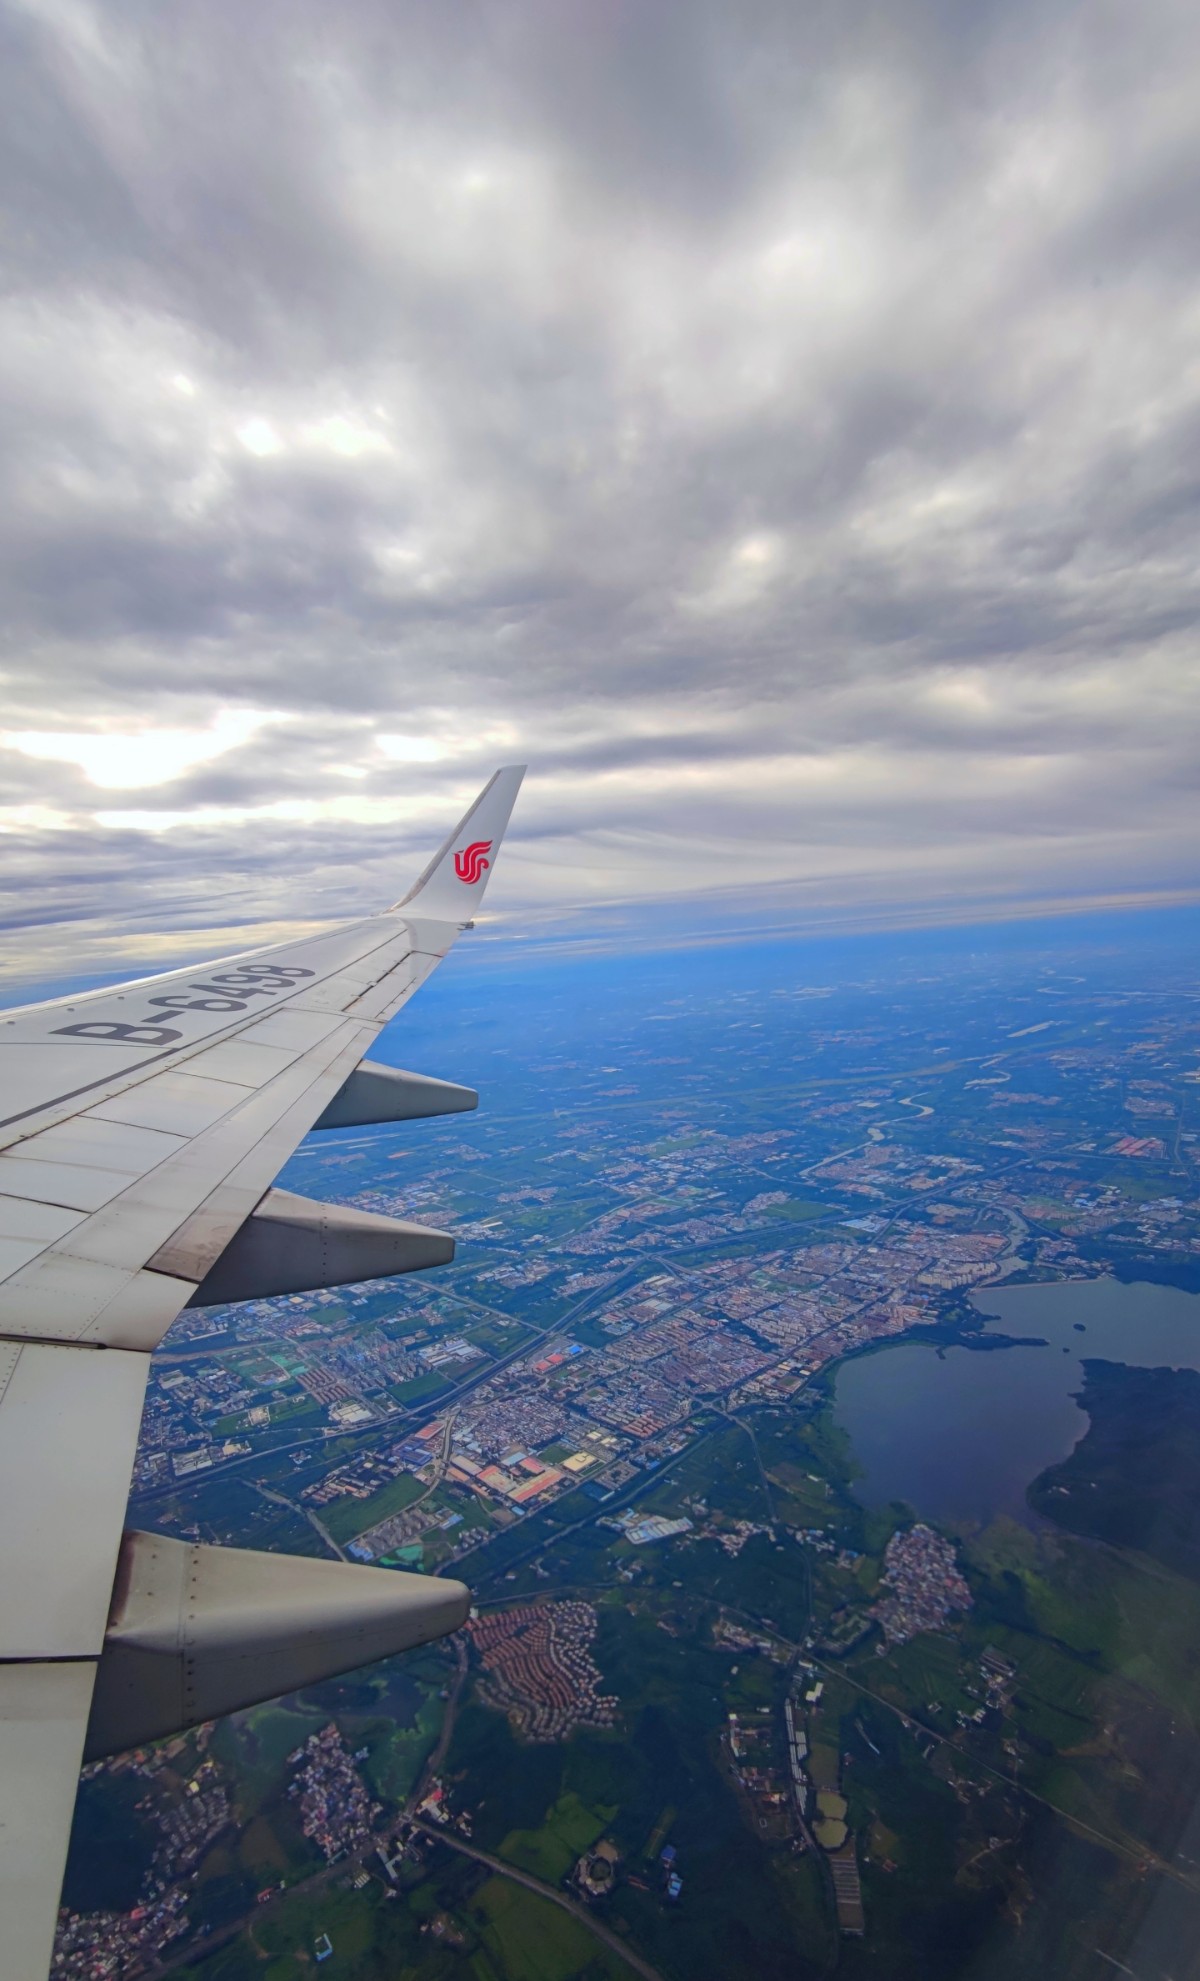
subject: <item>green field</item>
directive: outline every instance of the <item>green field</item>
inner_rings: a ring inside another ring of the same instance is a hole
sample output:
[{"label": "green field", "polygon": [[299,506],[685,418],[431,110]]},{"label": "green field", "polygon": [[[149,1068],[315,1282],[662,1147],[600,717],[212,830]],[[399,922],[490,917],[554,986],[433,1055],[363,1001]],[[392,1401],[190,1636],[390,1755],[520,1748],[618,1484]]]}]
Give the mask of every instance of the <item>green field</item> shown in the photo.
[{"label": "green field", "polygon": [[542,1827],[535,1830],[512,1831],[501,1843],[499,1854],[550,1883],[558,1883],[587,1849],[598,1840],[616,1813],[616,1806],[610,1804],[598,1810],[589,1809],[573,1791],[568,1791],[548,1810]]},{"label": "green field", "polygon": [[[328,1976],[330,1981],[367,1981],[380,1971],[376,1963],[381,1930],[393,1925],[375,1903],[377,1888],[354,1892],[327,1885],[315,1891],[302,1890],[252,1919],[249,1931],[230,1946],[194,1963],[189,1971],[200,1981],[265,1981],[310,1981],[315,1972]],[[319,1935],[327,1935],[335,1951],[327,1964],[315,1965],[314,1948]]]},{"label": "green field", "polygon": [[401,1404],[409,1405],[428,1400],[443,1390],[449,1388],[455,1379],[453,1374],[445,1369],[433,1369],[399,1384],[391,1385],[392,1393]]},{"label": "green field", "polygon": [[368,1731],[369,1756],[365,1771],[377,1795],[386,1802],[399,1803],[409,1793],[440,1730],[445,1706],[440,1696],[446,1677],[446,1665],[437,1653],[419,1654],[421,1684],[413,1683],[418,1674],[418,1659],[405,1660],[398,1675],[417,1697],[404,1718],[390,1693],[380,1700],[380,1708],[389,1714],[385,1721],[375,1723]]},{"label": "green field", "polygon": [[830,1208],[828,1204],[811,1200],[797,1199],[776,1205],[764,1206],[761,1214],[768,1219],[785,1223],[813,1221],[830,1215]]},{"label": "green field", "polygon": [[471,1913],[485,1947],[496,1957],[503,1975],[526,1981],[630,1981],[632,1970],[562,1909],[527,1890],[496,1875],[479,1888],[472,1902]]},{"label": "green field", "polygon": [[335,1540],[344,1543],[382,1520],[412,1504],[426,1490],[412,1474],[402,1473],[365,1499],[350,1498],[334,1502],[331,1506],[321,1509],[321,1520]]},{"label": "green field", "polygon": [[214,1740],[214,1752],[222,1759],[228,1759],[236,1768],[240,1806],[246,1815],[258,1812],[283,1782],[285,1758],[326,1722],[329,1716],[313,1706],[295,1699],[285,1702],[271,1702],[220,1722]]}]

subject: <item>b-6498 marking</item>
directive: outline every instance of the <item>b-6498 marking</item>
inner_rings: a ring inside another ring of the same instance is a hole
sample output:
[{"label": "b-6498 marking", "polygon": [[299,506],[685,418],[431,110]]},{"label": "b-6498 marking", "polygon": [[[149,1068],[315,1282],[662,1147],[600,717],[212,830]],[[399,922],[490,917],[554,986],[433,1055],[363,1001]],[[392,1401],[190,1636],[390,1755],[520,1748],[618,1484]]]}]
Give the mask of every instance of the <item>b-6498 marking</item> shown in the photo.
[{"label": "b-6498 marking", "polygon": [[181,986],[178,990],[149,998],[150,1015],[142,1021],[91,1020],[55,1029],[55,1034],[98,1043],[125,1045],[167,1045],[184,1037],[184,1032],[165,1025],[155,1017],[161,1009],[180,1016],[184,1011],[231,1012],[246,1010],[252,997],[274,998],[281,990],[293,988],[297,981],[315,976],[314,970],[293,964],[248,964]]}]

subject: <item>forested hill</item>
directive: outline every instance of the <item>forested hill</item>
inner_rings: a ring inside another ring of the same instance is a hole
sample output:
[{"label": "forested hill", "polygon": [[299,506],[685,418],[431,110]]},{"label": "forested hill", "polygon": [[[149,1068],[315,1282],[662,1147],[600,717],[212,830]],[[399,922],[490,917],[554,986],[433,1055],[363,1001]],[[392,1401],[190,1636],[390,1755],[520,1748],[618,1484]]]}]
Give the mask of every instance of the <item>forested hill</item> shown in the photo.
[{"label": "forested hill", "polygon": [[1200,1374],[1186,1370],[1136,1368],[1101,1360],[1084,1361],[1085,1385],[1078,1399],[1092,1421],[1086,1434],[1066,1460],[1042,1473],[1028,1489],[1028,1502],[1038,1512],[1072,1531],[1145,1552],[1178,1572],[1200,1579]]}]

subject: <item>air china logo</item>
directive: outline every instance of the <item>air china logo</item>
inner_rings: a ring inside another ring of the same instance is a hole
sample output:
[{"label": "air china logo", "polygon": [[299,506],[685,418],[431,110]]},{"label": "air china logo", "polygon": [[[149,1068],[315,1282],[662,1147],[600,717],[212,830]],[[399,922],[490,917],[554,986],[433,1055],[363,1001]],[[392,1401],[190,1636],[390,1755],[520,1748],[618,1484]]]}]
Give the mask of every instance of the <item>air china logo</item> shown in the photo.
[{"label": "air china logo", "polygon": [[454,857],[454,869],[457,876],[464,884],[473,885],[489,867],[490,863],[487,857],[491,850],[493,841],[478,841],[457,852]]}]

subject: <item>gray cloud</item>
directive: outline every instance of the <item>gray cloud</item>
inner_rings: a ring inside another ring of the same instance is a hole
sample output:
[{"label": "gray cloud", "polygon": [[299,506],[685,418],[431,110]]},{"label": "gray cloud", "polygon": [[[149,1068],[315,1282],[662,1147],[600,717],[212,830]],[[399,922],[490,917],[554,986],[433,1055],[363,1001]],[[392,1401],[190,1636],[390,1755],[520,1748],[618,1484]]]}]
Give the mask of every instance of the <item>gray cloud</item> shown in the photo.
[{"label": "gray cloud", "polygon": [[[360,0],[333,13],[309,0],[100,8],[85,0],[11,8],[0,45],[0,160],[9,283],[0,314],[0,661],[5,679],[0,803],[11,957],[59,958],[84,930],[104,954],[132,953],[155,925],[184,936],[354,912],[388,898],[494,762],[526,755],[534,765],[501,898],[515,919],[699,896],[679,914],[852,912],[1195,888],[1200,250],[1200,19],[1166,0],[1141,9],[919,4],[814,9],[512,0],[447,9]],[[71,738],[117,739],[104,760]],[[120,747],[161,730],[158,753]]]}]

